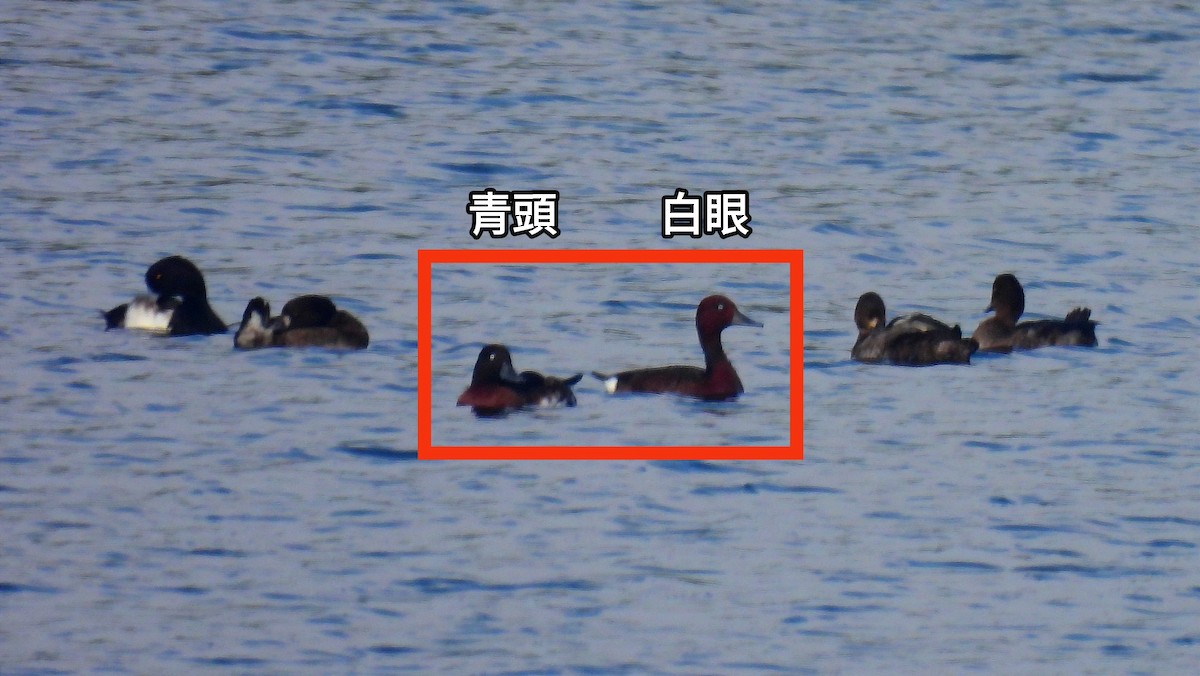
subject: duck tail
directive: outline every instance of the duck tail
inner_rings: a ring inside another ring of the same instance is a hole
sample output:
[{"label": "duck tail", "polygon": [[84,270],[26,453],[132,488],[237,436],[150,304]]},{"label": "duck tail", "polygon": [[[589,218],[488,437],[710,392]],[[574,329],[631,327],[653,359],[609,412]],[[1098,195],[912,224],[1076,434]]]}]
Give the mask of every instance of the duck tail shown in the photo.
[{"label": "duck tail", "polygon": [[1085,323],[1090,322],[1091,309],[1084,307],[1078,307],[1068,312],[1064,320],[1068,323]]}]

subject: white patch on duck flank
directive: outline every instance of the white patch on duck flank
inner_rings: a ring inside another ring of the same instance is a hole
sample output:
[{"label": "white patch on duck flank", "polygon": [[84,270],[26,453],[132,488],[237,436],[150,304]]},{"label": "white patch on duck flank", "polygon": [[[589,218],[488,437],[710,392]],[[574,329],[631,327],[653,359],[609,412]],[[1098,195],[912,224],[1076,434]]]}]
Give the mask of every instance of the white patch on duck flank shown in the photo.
[{"label": "white patch on duck flank", "polygon": [[259,312],[252,312],[235,334],[235,343],[237,347],[248,348],[265,346],[270,344],[272,336],[265,323],[265,317]]},{"label": "white patch on duck flank", "polygon": [[174,308],[167,309],[159,308],[155,296],[139,295],[128,305],[124,320],[124,327],[128,329],[140,330],[166,334],[169,330],[169,324]]}]

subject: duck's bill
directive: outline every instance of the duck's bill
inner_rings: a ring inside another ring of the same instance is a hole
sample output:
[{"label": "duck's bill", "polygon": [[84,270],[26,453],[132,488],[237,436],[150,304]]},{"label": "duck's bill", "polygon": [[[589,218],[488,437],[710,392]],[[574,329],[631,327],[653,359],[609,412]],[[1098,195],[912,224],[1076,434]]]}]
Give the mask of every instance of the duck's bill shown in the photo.
[{"label": "duck's bill", "polygon": [[501,365],[499,375],[500,379],[505,382],[516,385],[521,385],[525,383],[524,378],[516,372],[510,362],[506,362]]},{"label": "duck's bill", "polygon": [[751,319],[739,310],[735,310],[731,325],[736,325],[758,327],[763,327],[762,323],[755,321]]}]

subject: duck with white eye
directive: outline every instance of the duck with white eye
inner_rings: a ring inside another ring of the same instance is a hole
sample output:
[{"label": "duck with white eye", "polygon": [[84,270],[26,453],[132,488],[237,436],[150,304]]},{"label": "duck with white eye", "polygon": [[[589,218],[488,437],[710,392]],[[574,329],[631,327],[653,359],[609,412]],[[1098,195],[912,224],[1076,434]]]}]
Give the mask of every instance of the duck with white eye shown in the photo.
[{"label": "duck with white eye", "polygon": [[302,295],[287,302],[278,316],[270,317],[270,304],[260,296],[253,299],[246,306],[241,324],[234,336],[235,348],[248,349],[267,347],[319,347],[345,349],[363,349],[369,345],[369,335],[364,325],[355,317],[346,311],[338,309],[330,298],[319,295]]},{"label": "duck with white eye", "polygon": [[456,402],[456,406],[470,406],[476,415],[482,417],[502,416],[508,412],[528,406],[549,407],[559,406],[574,407],[577,403],[571,387],[578,383],[582,376],[579,372],[568,378],[560,378],[531,371],[516,372],[512,364],[511,354],[505,345],[491,344],[483,347],[474,366],[470,385],[462,393]]},{"label": "duck with white eye", "polygon": [[214,312],[208,302],[205,280],[197,266],[188,259],[177,255],[164,258],[152,264],[145,274],[146,287],[155,295],[138,295],[131,302],[102,313],[106,321],[106,329],[123,328],[174,336],[218,334],[226,332],[227,326]]},{"label": "duck with white eye", "polygon": [[733,301],[725,296],[716,293],[701,300],[695,313],[695,326],[705,361],[705,368],[691,365],[674,365],[633,369],[610,375],[593,370],[593,375],[603,382],[608,394],[626,393],[671,394],[693,397],[708,401],[722,401],[735,398],[744,392],[743,384],[724,350],[721,337],[723,330],[731,326],[763,327],[761,323],[751,319],[741,312]]}]

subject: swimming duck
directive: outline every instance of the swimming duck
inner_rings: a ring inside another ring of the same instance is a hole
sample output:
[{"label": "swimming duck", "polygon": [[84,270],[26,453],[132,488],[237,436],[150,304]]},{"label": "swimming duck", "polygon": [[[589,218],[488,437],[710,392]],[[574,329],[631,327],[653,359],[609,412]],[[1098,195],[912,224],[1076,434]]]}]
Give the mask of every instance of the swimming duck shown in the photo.
[{"label": "swimming duck", "polygon": [[730,325],[762,327],[761,323],[754,321],[741,312],[732,300],[722,295],[712,295],[702,299],[697,308],[695,321],[701,347],[705,357],[705,367],[677,365],[629,370],[610,376],[596,371],[592,374],[602,381],[608,393],[636,392],[641,393],[669,393],[700,398],[704,400],[717,401],[734,398],[745,391],[737,373],[724,351],[721,339],[721,332]]},{"label": "swimming duck", "polygon": [[1022,286],[1014,275],[1005,272],[995,278],[992,289],[991,301],[985,312],[994,311],[995,315],[980,323],[973,335],[981,350],[995,352],[1032,349],[1048,346],[1096,346],[1098,342],[1095,333],[1097,322],[1090,320],[1091,310],[1084,307],[1078,307],[1068,312],[1063,320],[1034,320],[1017,323],[1024,310],[1025,298]]},{"label": "swimming duck", "polygon": [[351,314],[337,308],[330,298],[318,295],[301,295],[287,302],[277,317],[270,317],[270,306],[264,298],[256,297],[249,302],[243,314],[242,322],[234,337],[234,347],[246,349],[265,347],[316,347],[362,349],[369,345],[369,337],[365,326]]},{"label": "swimming duck", "polygon": [[151,265],[145,275],[146,286],[154,295],[138,295],[132,302],[123,304],[103,313],[106,321],[106,329],[122,328],[143,330],[175,336],[224,333],[228,326],[217,316],[208,303],[205,280],[197,266],[188,259],[177,255],[164,258]]},{"label": "swimming duck", "polygon": [[513,367],[510,352],[504,345],[492,344],[482,348],[473,370],[471,383],[462,393],[456,402],[457,406],[470,406],[478,416],[493,416],[526,406],[576,406],[576,400],[571,387],[580,381],[582,373],[563,379],[530,371],[524,371],[518,374]]},{"label": "swimming duck", "polygon": [[854,314],[858,337],[851,351],[852,360],[870,363],[888,363],[907,366],[919,366],[949,363],[969,363],[970,357],[978,347],[974,340],[962,338],[961,328],[957,325],[952,327],[941,321],[921,313],[898,316],[886,325],[886,309],[881,296],[873,291],[860,295]]}]

